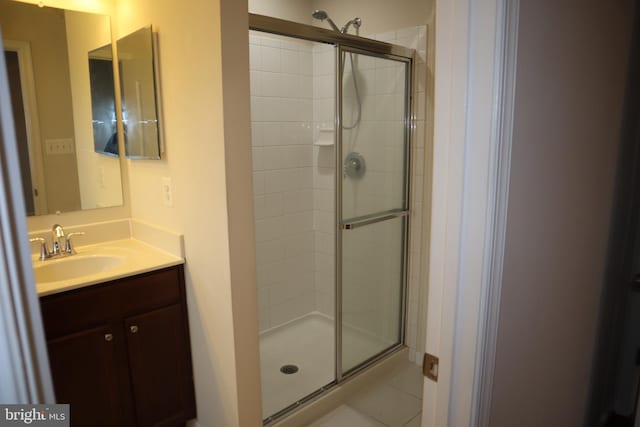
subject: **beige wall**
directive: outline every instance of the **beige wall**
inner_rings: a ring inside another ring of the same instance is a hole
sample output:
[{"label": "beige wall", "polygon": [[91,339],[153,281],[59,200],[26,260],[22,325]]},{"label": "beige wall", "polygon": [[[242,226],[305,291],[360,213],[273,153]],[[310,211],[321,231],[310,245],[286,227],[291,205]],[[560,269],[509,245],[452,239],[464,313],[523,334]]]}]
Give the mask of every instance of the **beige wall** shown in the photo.
[{"label": "beige wall", "polygon": [[47,6],[56,8],[101,14],[106,15],[112,15],[115,8],[115,0],[49,0],[45,1],[37,0],[15,0],[23,3],[38,4],[43,3]]},{"label": "beige wall", "polygon": [[2,1],[0,5],[0,22],[3,38],[14,41],[28,41],[31,49],[40,133],[39,138],[41,143],[48,212],[76,210],[80,208],[80,199],[78,173],[74,154],[62,154],[48,155],[46,149],[47,140],[63,138],[74,140],[74,123],[66,36],[65,17],[63,11],[47,8],[42,9],[34,6],[14,2]]},{"label": "beige wall", "polygon": [[582,426],[588,393],[606,251],[620,128],[631,23],[630,1],[592,2],[521,0],[514,129],[506,249],[491,417],[491,426]]},{"label": "beige wall", "polygon": [[[312,0],[310,12],[316,9],[325,10],[336,24],[341,27],[347,22],[357,16],[362,19],[361,35],[377,34],[419,25],[432,24],[431,17],[435,3],[435,1],[414,0],[391,1],[387,0]],[[319,20],[314,20],[314,25],[329,28],[327,23],[322,24]]]},{"label": "beige wall", "polygon": [[234,337],[235,346],[238,411],[238,426],[260,426],[262,417],[258,336],[258,317],[255,260],[255,233],[253,225],[253,203],[250,111],[248,13],[246,1],[221,0],[222,41],[222,57],[225,155],[229,225],[229,244]]},{"label": "beige wall", "polygon": [[312,0],[249,0],[249,12],[264,15],[270,16],[301,23],[311,24],[311,14],[313,10],[312,5]]},{"label": "beige wall", "polygon": [[[185,238],[186,266],[190,328],[199,423],[204,426],[229,425],[260,425],[260,404],[257,339],[257,318],[251,197],[251,172],[249,130],[249,83],[247,15],[246,3],[231,1],[192,0],[178,5],[172,0],[121,0],[117,2],[116,20],[118,38],[152,23],[159,34],[159,56],[166,154],[162,161],[128,161],[132,216],[183,233]],[[161,195],[162,176],[172,177],[174,207],[164,207]]]},{"label": "beige wall", "polygon": [[[435,1],[413,0],[391,1],[383,0],[249,0],[249,12],[270,16],[301,23],[330,28],[328,23],[324,23],[311,17],[313,11],[319,9],[327,11],[331,19],[340,27],[356,16],[362,18],[363,23],[360,34],[364,36],[372,34],[377,34],[427,24],[433,27],[433,17]],[[435,46],[430,39],[429,46]]]}]

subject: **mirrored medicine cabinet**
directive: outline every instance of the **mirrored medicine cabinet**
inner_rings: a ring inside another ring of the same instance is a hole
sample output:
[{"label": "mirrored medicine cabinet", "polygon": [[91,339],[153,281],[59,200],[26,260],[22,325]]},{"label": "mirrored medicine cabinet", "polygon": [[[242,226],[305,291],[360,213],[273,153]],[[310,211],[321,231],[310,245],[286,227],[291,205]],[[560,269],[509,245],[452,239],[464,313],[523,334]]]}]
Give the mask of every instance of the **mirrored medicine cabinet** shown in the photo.
[{"label": "mirrored medicine cabinet", "polygon": [[117,47],[119,62],[119,69],[126,157],[134,159],[160,159],[162,148],[159,115],[159,88],[157,78],[157,63],[156,36],[150,25],[141,29],[118,40]]}]

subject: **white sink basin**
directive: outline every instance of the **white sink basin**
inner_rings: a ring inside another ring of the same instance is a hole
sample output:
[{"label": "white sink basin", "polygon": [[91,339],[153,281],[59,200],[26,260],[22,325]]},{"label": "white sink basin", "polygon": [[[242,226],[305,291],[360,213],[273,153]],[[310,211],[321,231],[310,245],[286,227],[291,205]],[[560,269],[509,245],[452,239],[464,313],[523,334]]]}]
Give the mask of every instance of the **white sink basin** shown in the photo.
[{"label": "white sink basin", "polygon": [[43,296],[115,280],[122,278],[184,263],[184,259],[162,251],[134,239],[123,239],[77,247],[77,253],[66,257],[49,259],[41,262],[34,253],[32,260],[37,291],[39,296]]},{"label": "white sink basin", "polygon": [[113,255],[74,255],[69,257],[39,262],[34,268],[36,283],[56,282],[67,280],[72,280],[100,273],[106,272],[117,267],[123,263],[124,257]]}]

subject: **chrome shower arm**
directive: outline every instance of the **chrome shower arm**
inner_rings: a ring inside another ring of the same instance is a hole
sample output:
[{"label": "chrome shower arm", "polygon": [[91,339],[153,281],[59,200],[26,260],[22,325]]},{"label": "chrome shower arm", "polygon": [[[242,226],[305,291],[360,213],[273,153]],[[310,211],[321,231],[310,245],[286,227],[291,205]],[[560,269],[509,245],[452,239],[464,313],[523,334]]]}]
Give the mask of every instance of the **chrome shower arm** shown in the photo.
[{"label": "chrome shower arm", "polygon": [[339,28],[331,18],[327,17],[326,20],[332,28],[333,29],[336,31],[341,32],[341,30]]}]

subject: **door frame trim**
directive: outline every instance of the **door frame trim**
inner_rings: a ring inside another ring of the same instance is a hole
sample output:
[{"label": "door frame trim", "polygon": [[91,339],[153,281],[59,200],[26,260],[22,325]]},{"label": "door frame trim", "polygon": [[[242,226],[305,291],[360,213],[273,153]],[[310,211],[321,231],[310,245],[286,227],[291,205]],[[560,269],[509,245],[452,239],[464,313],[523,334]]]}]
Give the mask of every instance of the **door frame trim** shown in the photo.
[{"label": "door frame trim", "polygon": [[47,206],[47,193],[46,182],[44,174],[44,162],[43,149],[40,132],[40,122],[39,117],[31,49],[30,43],[26,41],[4,39],[4,50],[12,51],[17,53],[20,71],[21,87],[25,118],[25,125],[27,133],[30,169],[32,181],[32,185],[38,189],[38,196],[34,197],[32,187],[32,195],[34,203],[35,215],[42,215],[48,213]]},{"label": "door frame trim", "polygon": [[492,157],[491,176],[490,207],[487,229],[487,258],[485,262],[485,275],[482,286],[481,313],[486,313],[480,318],[478,353],[476,364],[476,376],[473,389],[472,424],[481,427],[489,427],[499,321],[506,239],[509,190],[514,123],[519,19],[519,0],[511,0],[498,6],[505,9],[498,12],[502,23],[496,46],[500,63],[496,75],[496,98],[502,101],[494,105],[496,121],[493,131],[495,140],[494,153]]},{"label": "door frame trim", "polygon": [[490,415],[490,392],[492,385],[502,272],[510,164],[511,131],[517,36],[518,0],[436,0],[436,46],[432,210],[429,270],[429,291],[426,333],[426,351],[440,358],[438,383],[428,380],[424,382],[423,426],[462,425],[486,425]]}]

